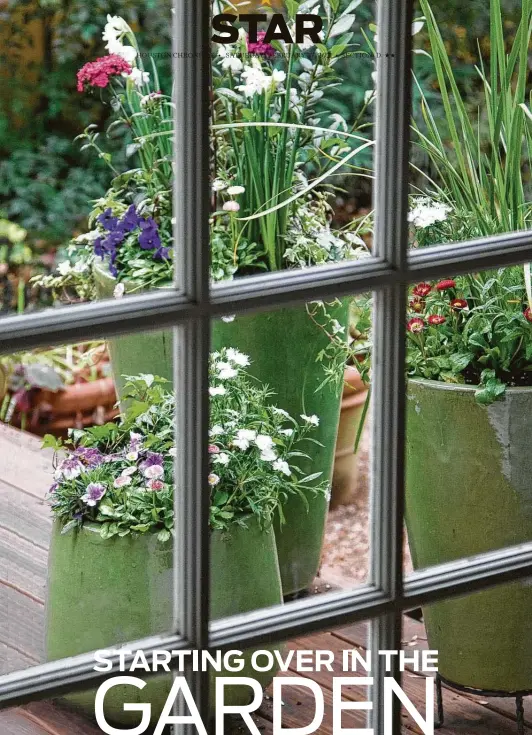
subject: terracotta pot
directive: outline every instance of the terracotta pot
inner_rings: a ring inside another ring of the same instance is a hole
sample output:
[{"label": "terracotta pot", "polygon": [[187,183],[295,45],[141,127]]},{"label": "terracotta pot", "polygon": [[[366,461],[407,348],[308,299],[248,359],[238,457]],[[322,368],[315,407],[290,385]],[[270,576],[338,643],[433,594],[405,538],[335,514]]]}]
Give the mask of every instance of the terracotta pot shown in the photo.
[{"label": "terracotta pot", "polygon": [[84,428],[91,425],[104,423],[116,417],[119,411],[115,408],[116,396],[113,378],[108,377],[84,383],[78,383],[66,387],[58,392],[54,392],[42,389],[35,392],[33,400],[32,416],[28,428],[34,433],[41,435],[49,433],[59,436],[66,436],[69,428]]},{"label": "terracotta pot", "polygon": [[368,387],[363,381],[356,367],[347,365],[344,375],[344,386],[336,448],[331,493],[331,508],[352,503],[357,485],[359,469],[358,464],[358,454],[353,451],[368,392]]}]

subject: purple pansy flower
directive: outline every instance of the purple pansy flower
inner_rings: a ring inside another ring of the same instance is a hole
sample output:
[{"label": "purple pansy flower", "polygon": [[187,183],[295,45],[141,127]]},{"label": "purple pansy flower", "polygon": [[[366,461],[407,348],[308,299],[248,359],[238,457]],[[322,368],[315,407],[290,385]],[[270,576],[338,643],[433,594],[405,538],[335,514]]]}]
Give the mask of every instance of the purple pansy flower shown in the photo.
[{"label": "purple pansy flower", "polygon": [[163,458],[162,454],[149,452],[145,460],[141,463],[139,468],[144,476],[153,479],[160,477],[164,474],[163,462]]},{"label": "purple pansy flower", "polygon": [[125,237],[125,233],[118,228],[117,228],[110,232],[105,240],[104,245],[109,252],[115,249],[118,245],[122,243]]},{"label": "purple pansy flower", "polygon": [[166,247],[160,247],[156,252],[154,255],[154,259],[159,260],[168,260],[170,256],[170,248]]},{"label": "purple pansy flower", "polygon": [[160,249],[161,245],[161,242],[156,222],[151,217],[145,220],[141,220],[140,224],[141,232],[139,236],[139,244],[142,249],[147,250]]},{"label": "purple pansy flower", "polygon": [[83,502],[87,505],[93,507],[97,505],[102,498],[106,492],[106,487],[101,483],[91,483],[87,486],[85,495],[81,498]]},{"label": "purple pansy flower", "polygon": [[77,457],[71,456],[62,461],[56,470],[54,475],[57,480],[64,478],[68,480],[74,479],[79,476],[84,469],[84,466]]},{"label": "purple pansy flower", "polygon": [[95,255],[96,255],[103,258],[105,256],[106,252],[104,243],[104,239],[102,237],[98,237],[98,238],[94,240],[93,246]]},{"label": "purple pansy flower", "polygon": [[118,222],[118,218],[113,215],[111,208],[107,208],[103,213],[98,216],[97,220],[105,229],[109,231],[113,230],[116,226]]},{"label": "purple pansy flower", "polygon": [[134,205],[131,205],[126,212],[122,220],[120,221],[119,226],[126,233],[130,232],[134,230],[140,226],[140,219],[137,213]]},{"label": "purple pansy flower", "polygon": [[88,468],[94,468],[102,464],[103,460],[103,456],[101,452],[96,448],[86,447],[76,447],[75,453],[80,459],[80,460],[86,464]]}]

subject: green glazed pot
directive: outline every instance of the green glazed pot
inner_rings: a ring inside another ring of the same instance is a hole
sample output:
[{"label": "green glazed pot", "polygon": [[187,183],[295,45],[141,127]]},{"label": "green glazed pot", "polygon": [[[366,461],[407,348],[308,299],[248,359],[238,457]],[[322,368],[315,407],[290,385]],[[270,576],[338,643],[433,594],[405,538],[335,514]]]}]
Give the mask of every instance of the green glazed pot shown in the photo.
[{"label": "green glazed pot", "polygon": [[[433,381],[410,381],[408,399],[406,519],[414,567],[421,568],[507,547],[532,540],[532,389],[509,388],[503,398],[488,406],[481,406],[475,402],[474,387],[450,385]],[[429,606],[424,611],[429,647],[439,651],[439,671],[443,677],[462,686],[504,692],[532,690],[532,583],[527,579]]]},{"label": "green glazed pot", "polygon": [[[329,345],[328,336],[312,321],[303,305],[238,317],[232,322],[215,321],[212,327],[212,350],[233,346],[248,355],[251,360],[250,372],[273,390],[272,402],[299,420],[301,414],[318,415],[321,425],[311,434],[322,446],[308,443],[306,450],[312,459],[301,462],[305,474],[322,473],[317,483],[331,480],[343,385],[342,378],[318,390],[325,377],[323,364],[316,361],[317,355]],[[286,596],[308,588],[318,572],[329,500],[323,495],[310,495],[307,503],[301,497],[292,497],[283,507],[285,523],[275,529],[283,591]],[[151,373],[172,380],[172,336],[170,331],[113,338],[109,342],[112,366],[119,397],[123,386],[122,374]],[[99,297],[111,297],[117,281],[101,266],[97,265],[95,271]],[[348,320],[348,300],[344,299],[338,306],[328,308],[329,315],[345,326]]]},{"label": "green glazed pot", "polygon": [[[108,340],[108,347],[111,360],[111,365],[118,397],[121,404],[125,382],[124,375],[152,374],[172,381],[173,377],[172,366],[173,342],[172,330],[160,330],[120,336]],[[113,298],[113,294],[117,281],[109,272],[106,265],[95,262],[93,270],[98,298]],[[134,288],[126,286],[126,291],[132,291]]]},{"label": "green glazed pot", "polygon": [[[59,525],[55,522],[50,547],[47,596],[46,648],[48,661],[96,650],[115,649],[129,641],[170,632],[172,627],[173,554],[172,543],[161,544],[153,534],[103,540],[97,533],[85,530],[61,535]],[[254,519],[244,528],[235,525],[229,533],[213,532],[211,543],[211,620],[282,603],[282,594],[273,529],[262,530]],[[148,679],[143,690],[128,686],[112,688],[105,697],[105,714],[109,721],[131,726],[139,723],[139,713],[123,711],[123,703],[151,703],[153,723],[158,719],[171,687],[171,674]],[[276,672],[257,673],[249,664],[250,652],[246,652],[246,668],[240,673],[222,672],[220,676],[248,676],[258,680],[267,688]],[[69,702],[93,715],[95,690],[67,696]],[[228,687],[225,701],[235,705],[248,703],[252,697],[249,687]],[[130,675],[141,676],[141,669]]]},{"label": "green glazed pot", "polygon": [[[318,390],[325,377],[323,365],[316,360],[318,353],[327,347],[328,338],[309,316],[304,305],[246,316],[237,316],[232,323],[217,322],[213,325],[212,344],[214,350],[233,346],[251,357],[250,372],[271,388],[274,394],[270,400],[299,420],[301,414],[318,416],[321,424],[310,434],[320,445],[310,443],[302,449],[311,456],[309,460],[301,460],[301,467],[306,474],[322,472],[319,482],[331,480],[343,384],[341,379]],[[284,525],[276,524],[275,530],[284,595],[293,594],[310,586],[318,572],[328,509],[328,498],[321,494],[308,496],[307,502],[298,496],[292,496],[283,507],[285,521]],[[328,309],[330,315],[342,324],[347,324],[347,302],[342,302],[339,306]]]}]

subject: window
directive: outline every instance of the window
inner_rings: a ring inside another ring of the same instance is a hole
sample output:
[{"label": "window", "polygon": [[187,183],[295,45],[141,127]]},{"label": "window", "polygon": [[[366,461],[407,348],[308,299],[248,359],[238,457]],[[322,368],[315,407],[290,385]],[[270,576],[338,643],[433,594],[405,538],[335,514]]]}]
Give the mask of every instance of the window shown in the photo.
[{"label": "window", "polygon": [[[420,571],[403,580],[402,554],[404,487],[404,326],[407,283],[453,274],[532,260],[532,234],[525,232],[407,253],[408,134],[410,121],[411,0],[379,1],[379,31],[382,56],[378,60],[376,199],[377,224],[373,256],[365,262],[250,277],[209,288],[209,147],[209,109],[210,35],[209,2],[174,1],[174,45],[180,55],[175,66],[177,94],[175,203],[180,270],[176,275],[175,291],[154,292],[111,302],[100,302],[3,319],[0,323],[0,347],[5,352],[51,344],[173,326],[175,331],[177,393],[184,398],[178,409],[180,445],[178,468],[183,493],[176,496],[178,526],[176,550],[175,631],[172,635],[132,642],[133,649],[180,649],[234,646],[244,647],[285,639],[363,619],[373,619],[373,649],[400,649],[403,610],[532,574],[532,543],[487,554],[465,563],[456,562]],[[375,291],[373,532],[371,582],[364,587],[247,614],[208,624],[208,599],[203,592],[208,575],[208,496],[204,491],[208,473],[208,360],[211,317],[369,290]],[[93,655],[87,654],[10,674],[0,679],[0,703],[7,707],[35,699],[58,695],[104,678],[93,670]],[[190,672],[191,690],[205,711],[208,705],[208,676]],[[380,692],[377,686],[374,729],[382,733]],[[394,730],[399,731],[400,713],[396,709]]]}]

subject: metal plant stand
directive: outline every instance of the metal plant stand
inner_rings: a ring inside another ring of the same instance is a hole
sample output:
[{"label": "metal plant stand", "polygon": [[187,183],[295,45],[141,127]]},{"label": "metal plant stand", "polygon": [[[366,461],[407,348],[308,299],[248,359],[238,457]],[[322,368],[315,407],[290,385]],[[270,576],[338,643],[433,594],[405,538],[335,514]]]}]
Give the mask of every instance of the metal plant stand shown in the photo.
[{"label": "metal plant stand", "polygon": [[517,735],[525,735],[525,723],[523,699],[527,696],[532,695],[532,690],[513,692],[498,691],[478,689],[457,684],[444,678],[438,673],[435,680],[436,686],[437,719],[435,723],[435,728],[441,728],[444,723],[444,709],[442,691],[442,684],[455,691],[471,694],[482,697],[488,697],[511,698],[515,699],[516,707]]}]

